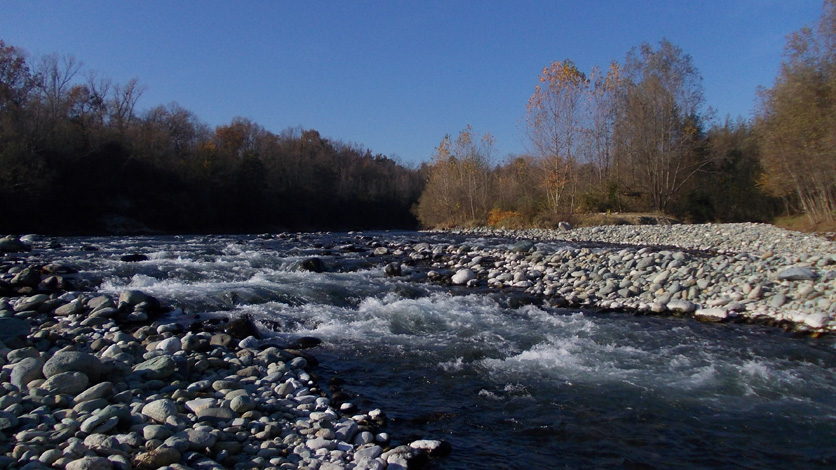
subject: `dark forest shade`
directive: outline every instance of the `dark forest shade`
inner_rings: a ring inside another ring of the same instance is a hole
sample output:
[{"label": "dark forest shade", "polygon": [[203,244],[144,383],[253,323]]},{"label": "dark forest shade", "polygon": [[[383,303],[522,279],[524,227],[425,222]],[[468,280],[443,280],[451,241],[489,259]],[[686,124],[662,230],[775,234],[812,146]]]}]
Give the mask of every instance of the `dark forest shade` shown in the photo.
[{"label": "dark forest shade", "polygon": [[142,91],[134,79],[124,86],[90,80],[84,84],[75,79],[79,68],[72,59],[44,58],[34,71],[19,50],[0,42],[0,201],[2,208],[0,232],[96,233],[103,232],[237,232],[286,229],[290,230],[415,228],[417,224],[411,210],[422,190],[423,179],[417,170],[408,169],[389,158],[349,144],[322,138],[316,130],[289,129],[277,135],[246,119],[240,118],[211,130],[192,113],[175,104],[156,107],[137,115],[133,108]]}]

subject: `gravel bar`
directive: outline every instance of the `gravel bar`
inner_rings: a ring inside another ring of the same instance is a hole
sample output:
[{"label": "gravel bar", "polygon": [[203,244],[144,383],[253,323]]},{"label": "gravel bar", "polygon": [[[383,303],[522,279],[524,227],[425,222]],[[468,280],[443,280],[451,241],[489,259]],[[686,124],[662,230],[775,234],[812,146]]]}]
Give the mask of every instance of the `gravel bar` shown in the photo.
[{"label": "gravel bar", "polygon": [[[814,335],[836,330],[836,246],[827,237],[784,230],[768,224],[741,223],[735,224],[662,225],[635,226],[631,225],[589,227],[558,230],[502,230],[482,229],[460,230],[455,233],[481,237],[504,237],[520,240],[508,250],[471,250],[465,246],[430,250],[434,257],[430,277],[472,287],[513,288],[545,298],[551,305],[627,311],[651,314],[686,315],[713,322],[738,321],[773,324]],[[569,242],[564,249],[548,250],[540,246],[555,246],[555,242]]]}]

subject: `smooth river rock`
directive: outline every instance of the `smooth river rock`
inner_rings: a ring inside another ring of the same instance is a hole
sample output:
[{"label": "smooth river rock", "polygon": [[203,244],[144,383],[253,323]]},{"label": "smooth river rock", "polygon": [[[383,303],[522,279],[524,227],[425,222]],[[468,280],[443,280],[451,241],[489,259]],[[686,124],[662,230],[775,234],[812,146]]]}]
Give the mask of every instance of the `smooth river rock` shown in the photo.
[{"label": "smooth river rock", "polygon": [[96,356],[86,353],[71,351],[59,351],[52,356],[43,366],[43,373],[46,378],[49,378],[60,373],[74,371],[83,373],[93,381],[97,381],[102,369],[101,361]]},{"label": "smooth river rock", "polygon": [[154,357],[134,366],[133,371],[138,374],[152,380],[159,379],[163,379],[171,376],[176,371],[176,364],[171,357],[165,355]]},{"label": "smooth river rock", "polygon": [[818,274],[808,268],[802,267],[793,267],[781,271],[778,275],[779,280],[799,281],[810,280],[814,280],[818,278]]},{"label": "smooth river rock", "polygon": [[461,269],[453,275],[451,280],[453,284],[459,285],[466,284],[467,282],[476,278],[475,274],[472,270],[468,269]]}]

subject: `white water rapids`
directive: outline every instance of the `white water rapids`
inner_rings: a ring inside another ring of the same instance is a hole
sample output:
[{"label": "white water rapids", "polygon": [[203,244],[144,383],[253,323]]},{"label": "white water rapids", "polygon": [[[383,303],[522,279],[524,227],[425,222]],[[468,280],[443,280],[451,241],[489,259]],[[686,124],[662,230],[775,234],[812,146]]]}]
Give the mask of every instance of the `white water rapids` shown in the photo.
[{"label": "white water rapids", "polygon": [[[363,247],[370,240],[345,233],[279,240],[250,237],[167,237],[64,239],[64,249],[53,254],[78,269],[98,292],[113,294],[135,288],[199,317],[248,314],[277,331],[264,331],[288,342],[302,336],[318,336],[324,343],[310,352],[322,362],[314,372],[322,378],[340,377],[360,408],[382,408],[391,419],[388,431],[394,435],[447,439],[453,444],[453,454],[434,464],[442,468],[827,468],[836,465],[836,351],[829,340],[793,337],[765,327],[741,325],[705,325],[690,319],[660,318],[566,310],[530,305],[511,308],[503,299],[508,293],[478,293],[385,276],[383,266],[365,253],[345,249],[346,245]],[[510,243],[411,233],[380,233],[374,237],[442,243]],[[323,259],[332,272],[304,272],[297,269],[298,262],[313,255]],[[149,259],[134,263],[120,262],[119,255],[137,252]],[[84,244],[96,245],[99,251],[81,251]]]}]

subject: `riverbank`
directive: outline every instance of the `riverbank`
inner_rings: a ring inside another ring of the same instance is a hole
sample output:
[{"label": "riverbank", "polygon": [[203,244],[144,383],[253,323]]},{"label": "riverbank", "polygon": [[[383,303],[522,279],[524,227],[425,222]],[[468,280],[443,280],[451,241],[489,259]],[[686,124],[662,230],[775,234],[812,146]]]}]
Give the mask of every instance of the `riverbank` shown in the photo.
[{"label": "riverbank", "polygon": [[[747,321],[779,325],[785,328],[816,334],[836,331],[836,245],[826,237],[785,230],[766,224],[731,224],[612,226],[575,228],[568,230],[508,230],[474,229],[455,232],[475,237],[509,237],[520,241],[509,250],[469,250],[456,247],[433,251],[435,272],[429,277],[449,279],[452,283],[475,287],[481,283],[493,288],[512,287],[543,298],[553,306],[593,308],[603,310],[624,310],[650,314],[691,315],[703,321]],[[541,250],[537,243],[569,242],[574,245],[554,250]]]},{"label": "riverbank", "polygon": [[[2,296],[0,307],[0,467],[12,469],[213,469],[236,468],[403,469],[422,464],[430,455],[445,454],[449,446],[442,441],[422,440],[399,443],[383,430],[387,416],[380,410],[361,411],[339,391],[339,383],[323,384],[312,371],[317,359],[301,350],[319,344],[315,338],[302,338],[294,344],[280,344],[274,339],[262,338],[256,325],[248,317],[224,318],[188,314],[139,291],[126,289],[117,296],[78,291],[72,267],[46,260],[45,252],[3,259]],[[29,245],[9,237],[0,244],[6,252],[31,249]]]}]

